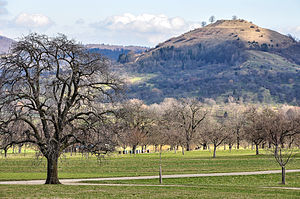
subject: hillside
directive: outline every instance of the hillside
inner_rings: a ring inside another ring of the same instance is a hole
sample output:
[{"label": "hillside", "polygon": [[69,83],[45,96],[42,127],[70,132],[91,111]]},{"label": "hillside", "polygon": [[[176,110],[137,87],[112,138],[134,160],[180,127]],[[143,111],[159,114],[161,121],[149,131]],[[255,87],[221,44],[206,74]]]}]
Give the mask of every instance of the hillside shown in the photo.
[{"label": "hillside", "polygon": [[121,54],[126,55],[129,53],[133,52],[134,53],[141,53],[149,49],[145,47],[135,46],[126,46],[114,45],[96,44],[86,44],[88,45],[84,45],[93,52],[99,53],[114,61],[118,61],[119,57]]},{"label": "hillside", "polygon": [[253,47],[252,42],[254,42],[260,45],[265,43],[273,48],[285,48],[291,46],[294,42],[292,39],[272,30],[262,28],[252,23],[245,20],[218,20],[216,23],[210,24],[202,28],[196,29],[177,37],[170,39],[163,43],[158,45],[154,50],[155,50],[169,46],[179,47],[184,46],[191,46],[195,44],[202,43],[207,46],[210,45],[215,46],[223,42],[239,40],[243,43],[248,47]]},{"label": "hillside", "polygon": [[136,97],[144,100],[149,103],[158,102],[162,100],[166,97],[185,97],[212,98],[218,101],[226,101],[230,100],[241,101],[273,103],[271,102],[300,104],[300,44],[292,38],[271,30],[262,28],[252,23],[245,20],[219,20],[217,22],[170,39],[140,54],[129,54],[119,61],[126,64],[136,76],[150,76],[153,78],[144,78],[144,81],[136,82],[129,87],[129,97]]},{"label": "hillside", "polygon": [[14,41],[13,40],[3,36],[0,36],[0,54],[8,52],[10,47]]}]

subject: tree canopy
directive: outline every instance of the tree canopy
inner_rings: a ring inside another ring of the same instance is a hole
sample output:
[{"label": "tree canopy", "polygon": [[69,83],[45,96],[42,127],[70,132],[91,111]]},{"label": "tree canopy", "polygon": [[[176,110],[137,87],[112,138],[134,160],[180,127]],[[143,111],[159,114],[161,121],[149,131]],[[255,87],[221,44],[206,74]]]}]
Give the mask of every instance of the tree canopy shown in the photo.
[{"label": "tree canopy", "polygon": [[[81,45],[61,34],[55,37],[50,37],[33,33],[23,38],[14,44],[10,54],[1,58],[0,99],[0,107],[1,113],[0,117],[1,147],[6,148],[14,144],[30,143],[38,147],[42,154],[47,158],[48,162],[47,184],[55,184],[59,183],[57,176],[57,160],[63,150],[72,145],[78,143],[93,150],[99,150],[104,151],[111,150],[112,140],[107,133],[99,127],[109,115],[110,111],[107,104],[112,101],[115,95],[121,91],[123,83],[110,70],[109,61],[97,54],[88,51]],[[17,125],[23,126],[18,132],[14,130]]]}]

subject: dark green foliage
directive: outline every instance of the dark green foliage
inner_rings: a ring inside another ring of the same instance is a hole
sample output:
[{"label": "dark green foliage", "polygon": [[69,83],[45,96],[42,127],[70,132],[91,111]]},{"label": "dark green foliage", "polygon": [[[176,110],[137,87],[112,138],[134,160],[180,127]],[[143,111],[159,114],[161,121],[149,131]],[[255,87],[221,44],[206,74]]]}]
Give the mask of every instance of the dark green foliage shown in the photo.
[{"label": "dark green foliage", "polygon": [[171,70],[178,70],[195,69],[195,67],[200,67],[204,66],[208,64],[218,64],[235,65],[244,61],[246,57],[242,50],[244,46],[241,42],[237,41],[230,41],[219,45],[211,47],[207,47],[201,44],[201,43],[193,46],[189,46],[178,48],[174,48],[174,46],[170,46],[166,47],[153,51],[150,57],[145,58],[141,59],[138,63],[136,63],[138,71],[142,73],[151,73],[159,71],[168,73]]},{"label": "dark green foliage", "polygon": [[[284,49],[280,49],[275,52],[279,53],[285,57],[289,60],[290,60],[298,64],[299,66],[300,64],[300,42],[297,42],[296,44]],[[276,44],[276,47],[278,47],[278,44]]]},{"label": "dark green foliage", "polygon": [[268,51],[268,44],[264,43],[262,44],[261,45],[261,50],[264,51]]},{"label": "dark green foliage", "polygon": [[135,58],[135,53],[131,51],[127,52],[129,53],[124,53],[120,54],[118,58],[118,62],[122,63],[125,64],[123,63],[133,62]]},{"label": "dark green foliage", "polygon": [[113,60],[117,61],[119,57],[121,54],[125,54],[125,55],[130,51],[125,49],[119,49],[113,50],[107,49],[93,48],[88,50],[93,53],[98,53],[112,60]]}]

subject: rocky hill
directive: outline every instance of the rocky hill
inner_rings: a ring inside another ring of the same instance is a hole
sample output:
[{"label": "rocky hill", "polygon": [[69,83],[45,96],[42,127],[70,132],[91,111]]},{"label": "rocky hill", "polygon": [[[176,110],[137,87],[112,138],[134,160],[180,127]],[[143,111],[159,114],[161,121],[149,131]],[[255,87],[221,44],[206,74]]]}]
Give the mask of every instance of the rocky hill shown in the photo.
[{"label": "rocky hill", "polygon": [[136,76],[140,77],[141,81],[135,82],[130,86],[129,93],[129,97],[136,97],[144,100],[149,103],[158,102],[167,97],[185,97],[212,98],[218,101],[229,101],[227,100],[273,103],[283,103],[300,104],[300,43],[290,36],[286,36],[274,31],[260,27],[252,23],[245,20],[219,20],[217,22],[170,39],[140,54],[128,54],[120,57],[120,62],[126,64]]}]

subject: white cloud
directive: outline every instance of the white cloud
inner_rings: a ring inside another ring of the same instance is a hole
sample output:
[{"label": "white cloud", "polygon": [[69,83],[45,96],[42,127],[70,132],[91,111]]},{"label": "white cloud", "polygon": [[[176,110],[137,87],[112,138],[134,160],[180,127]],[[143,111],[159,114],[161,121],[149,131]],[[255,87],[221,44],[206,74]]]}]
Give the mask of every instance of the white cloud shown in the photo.
[{"label": "white cloud", "polygon": [[169,17],[163,14],[159,15],[147,14],[135,15],[128,13],[124,13],[126,14],[120,15],[110,16],[104,20],[97,23],[90,25],[97,29],[102,31],[104,30],[110,32],[115,36],[120,35],[121,38],[125,34],[130,36],[128,37],[135,38],[140,41],[144,40],[143,44],[154,45],[167,39],[195,28],[200,27],[200,23],[196,23],[187,21],[180,17]]},{"label": "white cloud", "polygon": [[107,19],[99,23],[99,25],[111,30],[124,30],[128,31],[149,32],[156,32],[177,31],[183,29],[190,25],[183,19],[179,17],[170,18],[165,15],[159,15],[143,14],[135,16],[135,15],[128,13],[124,13],[126,14],[108,17]]},{"label": "white cloud", "polygon": [[41,14],[34,14],[22,13],[16,17],[14,21],[17,26],[32,28],[43,28],[48,27],[52,25],[52,21],[46,16]]}]

